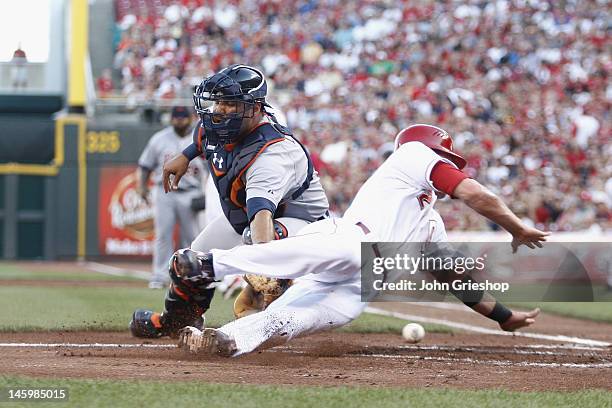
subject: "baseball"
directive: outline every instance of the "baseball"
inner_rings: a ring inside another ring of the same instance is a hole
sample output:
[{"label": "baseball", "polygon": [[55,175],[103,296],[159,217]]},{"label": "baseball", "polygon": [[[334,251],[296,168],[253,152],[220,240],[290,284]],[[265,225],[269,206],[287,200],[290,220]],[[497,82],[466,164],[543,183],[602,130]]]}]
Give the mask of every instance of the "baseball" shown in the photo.
[{"label": "baseball", "polygon": [[419,324],[415,323],[406,324],[402,330],[402,334],[403,338],[409,342],[414,343],[418,343],[423,339],[425,335],[425,331],[423,327]]}]

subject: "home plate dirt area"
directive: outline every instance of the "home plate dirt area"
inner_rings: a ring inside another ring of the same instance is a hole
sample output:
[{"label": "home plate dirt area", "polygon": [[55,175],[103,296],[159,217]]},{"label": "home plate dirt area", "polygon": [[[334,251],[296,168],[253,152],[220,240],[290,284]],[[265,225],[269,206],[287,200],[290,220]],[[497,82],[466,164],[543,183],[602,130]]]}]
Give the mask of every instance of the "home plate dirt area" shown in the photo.
[{"label": "home plate dirt area", "polygon": [[[362,334],[331,332],[295,340],[287,345],[240,358],[227,358],[190,355],[175,347],[172,339],[144,341],[134,338],[127,332],[54,332],[0,333],[0,352],[2,356],[3,373],[38,377],[71,378],[146,379],[172,381],[197,381],[217,383],[275,384],[334,386],[425,387],[450,387],[468,389],[494,388],[520,391],[553,390],[612,389],[612,347],[604,345],[588,345],[530,338],[473,333],[435,334],[428,333],[424,341],[415,345],[405,343],[399,334]],[[599,338],[612,337],[612,325],[552,317],[551,321],[568,320],[567,324],[579,322],[587,326],[598,326]],[[589,327],[564,326],[576,331],[588,332]]]},{"label": "home plate dirt area", "polygon": [[[454,333],[427,333],[423,341],[417,344],[407,344],[399,333],[363,334],[333,331],[294,340],[286,345],[239,358],[227,358],[191,355],[177,348],[173,339],[143,340],[132,337],[129,332],[73,331],[0,332],[1,374],[59,379],[63,378],[122,379],[173,381],[197,381],[211,383],[289,385],[304,386],[360,386],[413,388],[442,387],[469,389],[501,389],[519,391],[570,391],[590,389],[612,390],[612,324],[541,313],[536,324],[514,335],[499,331],[496,323],[484,318],[462,305],[425,303],[375,303],[367,312],[391,315],[409,321],[450,326]],[[142,281],[118,283],[82,280],[78,285],[100,287],[107,286],[142,287]],[[28,281],[4,279],[3,285],[25,286]],[[56,270],[64,272],[78,267],[70,264],[57,264]],[[43,285],[66,285],[65,281],[55,281],[46,279]],[[49,264],[38,267],[49,269]]]}]

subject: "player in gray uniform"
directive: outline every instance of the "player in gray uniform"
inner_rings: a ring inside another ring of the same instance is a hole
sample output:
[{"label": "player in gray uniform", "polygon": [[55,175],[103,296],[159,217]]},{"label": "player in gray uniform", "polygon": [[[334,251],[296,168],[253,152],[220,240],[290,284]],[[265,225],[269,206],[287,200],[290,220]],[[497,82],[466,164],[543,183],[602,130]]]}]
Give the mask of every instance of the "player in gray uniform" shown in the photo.
[{"label": "player in gray uniform", "polygon": [[[219,193],[223,214],[211,222],[192,243],[191,248],[198,251],[208,251],[214,248],[229,249],[241,244],[243,233],[252,243],[262,243],[294,234],[307,224],[328,217],[328,202],[307,150],[292,135],[288,128],[280,124],[270,105],[265,101],[267,86],[263,73],[252,67],[237,64],[228,67],[205,79],[196,89],[193,100],[201,121],[195,130],[192,144],[179,155],[164,165],[163,185],[167,193],[181,188],[187,165],[202,154],[207,160],[211,176]],[[185,272],[176,268],[181,262],[176,261],[177,252],[170,261],[169,273],[173,283],[166,298],[166,310],[161,314],[139,309],[134,313],[130,327],[136,337],[158,337],[164,335],[175,335],[181,327],[201,323],[200,315],[208,309],[214,290],[180,278]],[[239,317],[267,307],[256,301],[252,288],[248,286],[235,303],[234,314]]]},{"label": "player in gray uniform", "polygon": [[153,273],[148,286],[153,289],[167,287],[169,280],[167,269],[167,261],[175,250],[172,242],[174,225],[178,223],[180,227],[180,246],[184,247],[190,244],[199,231],[197,220],[197,214],[192,208],[193,199],[203,194],[202,176],[205,169],[203,163],[197,160],[190,163],[180,187],[175,194],[164,194],[162,183],[162,169],[165,162],[178,154],[191,143],[190,136],[192,128],[192,114],[190,108],[177,106],[172,109],[171,116],[171,126],[165,128],[153,135],[140,157],[138,163],[138,192],[145,200],[149,200],[149,180],[151,176],[153,183],[152,196],[154,211],[155,234],[156,234],[153,257]]},{"label": "player in gray uniform", "polygon": [[[298,197],[292,198],[292,195],[302,187],[304,181],[308,179],[309,159],[299,142],[287,133],[282,142],[269,144],[244,173],[241,178],[245,188],[248,217],[251,221],[260,210],[269,210],[271,215],[286,228],[289,235],[308,223],[325,215],[328,209],[328,202],[317,173],[313,169],[308,188]],[[242,243],[241,235],[230,221],[224,211],[208,224],[192,243],[191,248],[195,250],[202,250],[206,248],[231,248]],[[262,124],[269,123],[276,125],[272,120],[278,120],[280,126],[285,127],[284,123],[278,119],[281,115],[276,109],[266,107]],[[226,157],[217,154],[213,151],[211,158],[214,166],[224,167]],[[255,242],[266,242],[271,239],[260,239]],[[252,233],[257,234],[255,229]]]}]

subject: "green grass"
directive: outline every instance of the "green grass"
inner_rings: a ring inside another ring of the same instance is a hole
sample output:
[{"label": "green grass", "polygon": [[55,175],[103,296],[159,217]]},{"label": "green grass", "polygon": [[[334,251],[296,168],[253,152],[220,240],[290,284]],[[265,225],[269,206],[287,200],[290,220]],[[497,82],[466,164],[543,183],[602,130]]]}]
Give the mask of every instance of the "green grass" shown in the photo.
[{"label": "green grass", "polygon": [[[55,287],[33,286],[0,286],[0,331],[22,331],[55,330],[67,331],[84,330],[100,330],[119,331],[126,330],[132,311],[138,308],[162,310],[165,292],[160,290],[153,291],[145,288],[143,282],[143,288],[124,287]],[[349,332],[367,333],[382,332],[399,333],[406,322],[396,318],[364,314],[342,330]],[[206,316],[208,326],[218,327],[233,319],[232,307],[234,299],[226,300],[217,294]],[[433,325],[424,326],[430,332],[449,332],[449,328]]]},{"label": "green grass", "polygon": [[3,280],[30,280],[34,281],[57,280],[86,281],[136,281],[141,279],[125,276],[116,276],[99,273],[86,270],[76,270],[58,271],[56,268],[52,269],[47,269],[43,268],[39,270],[33,270],[27,269],[27,265],[0,263],[0,285]]},{"label": "green grass", "polygon": [[497,299],[505,303],[526,302],[556,303],[571,302],[578,302],[582,303],[591,302],[612,302],[612,292],[607,289],[606,285],[601,284],[583,283],[539,283],[538,282],[526,284],[511,284],[509,291],[505,293],[491,292]]},{"label": "green grass", "polygon": [[[137,278],[112,276],[73,268],[64,272],[56,268],[28,270],[28,264],[12,263],[0,263],[0,317],[0,331],[69,330],[125,330],[133,310],[137,308],[160,310],[163,306],[164,292],[147,290],[143,281],[143,288],[125,287],[44,287],[44,280],[124,281],[133,281]],[[512,306],[524,308],[540,307],[544,312],[572,317],[604,322],[612,322],[612,302],[540,302],[512,302]],[[369,333],[399,333],[406,322],[396,318],[363,314],[354,322],[339,330],[348,332]],[[207,314],[207,325],[217,327],[232,319],[232,300],[225,301],[219,296],[215,296],[212,307]],[[2,280],[19,279],[40,281],[40,286],[2,286]],[[449,328],[439,325],[424,325],[427,332],[453,332]]]},{"label": "green grass", "polygon": [[[508,307],[527,310],[539,307],[543,312],[556,315],[576,318],[608,323],[612,323],[612,301],[607,302],[522,302],[512,301],[510,302],[504,302]],[[455,300],[449,298],[450,303],[461,304]]]},{"label": "green grass", "polygon": [[[126,330],[133,310],[140,308],[162,310],[165,292],[158,290],[153,291],[146,288],[143,282],[143,288],[103,287],[65,287],[15,286],[0,287],[0,308],[3,312],[0,316],[0,331],[68,330]],[[210,326],[220,325],[231,318],[231,309],[227,308],[221,297],[216,296],[207,318]]]},{"label": "green grass", "polygon": [[360,387],[319,387],[271,386],[209,384],[196,382],[182,382],[176,383],[148,381],[69,380],[40,379],[0,376],[0,387],[60,387],[68,389],[69,401],[58,403],[18,403],[13,406],[51,407],[55,406],[70,407],[163,407],[180,406],[285,408],[290,407],[328,407],[332,408],[361,407],[407,407],[432,408],[464,406],[505,407],[549,407],[572,406],[578,407],[593,406],[603,407],[612,405],[612,393],[601,390],[573,392],[513,392],[497,390],[409,389]]},{"label": "green grass", "polygon": [[550,302],[536,303],[530,302],[528,303],[513,303],[512,306],[528,309],[538,307],[544,312],[554,314],[571,317],[596,321],[612,323],[612,302]]}]

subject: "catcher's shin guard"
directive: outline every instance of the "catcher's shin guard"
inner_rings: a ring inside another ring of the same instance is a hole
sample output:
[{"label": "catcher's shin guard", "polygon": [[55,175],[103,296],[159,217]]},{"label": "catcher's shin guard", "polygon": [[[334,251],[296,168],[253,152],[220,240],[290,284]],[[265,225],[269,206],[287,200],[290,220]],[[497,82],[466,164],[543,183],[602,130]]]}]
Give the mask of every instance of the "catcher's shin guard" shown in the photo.
[{"label": "catcher's shin guard", "polygon": [[180,289],[173,283],[167,293],[165,300],[165,311],[161,314],[160,319],[164,334],[172,337],[176,337],[180,329],[187,326],[192,326],[201,328],[205,325],[202,316],[208,309],[214,293],[214,289],[206,289],[198,293],[192,294]]},{"label": "catcher's shin guard", "polygon": [[202,315],[209,307],[214,294],[214,288],[210,287],[214,280],[214,274],[212,268],[212,258],[210,254],[193,251],[189,247],[175,252],[169,263],[169,274],[172,282],[165,298],[165,311],[160,315],[160,320],[164,334],[173,337],[177,336],[179,330],[186,326],[204,327]]},{"label": "catcher's shin guard", "polygon": [[[130,331],[134,337],[145,338],[158,338],[164,336],[177,337],[180,329],[187,326],[192,326],[200,329],[204,327],[204,321],[203,314],[207,309],[210,301],[201,303],[204,307],[199,306],[195,301],[191,300],[187,297],[183,298],[173,284],[167,292],[165,303],[165,311],[161,314],[149,310],[137,309],[133,314],[132,319],[129,324]],[[212,293],[208,295],[212,298]]]},{"label": "catcher's shin guard", "polygon": [[133,336],[141,338],[158,338],[164,336],[177,337],[180,329],[187,326],[191,326],[199,328],[204,328],[204,322],[203,314],[208,310],[211,301],[214,295],[214,289],[205,289],[188,293],[186,288],[180,289],[177,285],[173,283],[168,290],[165,299],[165,309],[163,313],[156,313],[149,310],[139,309],[135,311],[129,324],[129,328]]}]

